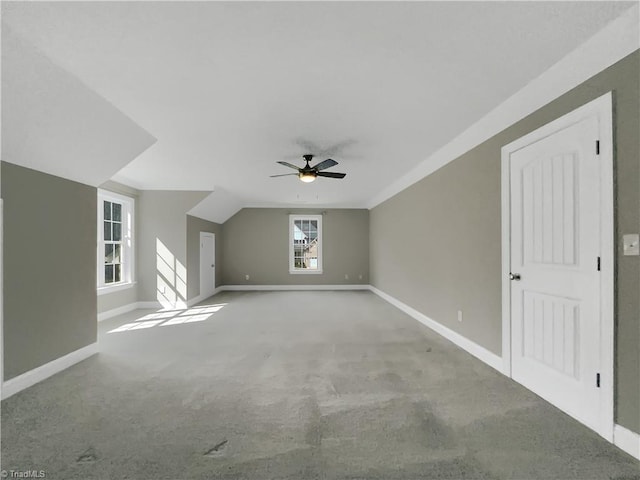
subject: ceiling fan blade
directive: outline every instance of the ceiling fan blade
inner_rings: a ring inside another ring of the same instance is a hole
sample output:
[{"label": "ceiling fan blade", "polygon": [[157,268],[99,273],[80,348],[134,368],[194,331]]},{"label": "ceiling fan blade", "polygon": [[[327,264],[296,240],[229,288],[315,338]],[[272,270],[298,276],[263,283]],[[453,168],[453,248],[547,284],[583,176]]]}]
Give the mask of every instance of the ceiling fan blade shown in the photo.
[{"label": "ceiling fan blade", "polygon": [[299,174],[295,173],[292,173],[288,174],[283,174],[273,175],[269,176],[272,178],[275,177],[280,177],[285,176],[296,175],[296,176]]},{"label": "ceiling fan blade", "polygon": [[336,178],[341,179],[345,177],[346,175],[345,173],[329,172],[319,172],[318,171],[317,176],[332,178]]},{"label": "ceiling fan blade", "polygon": [[275,162],[285,166],[298,170],[300,168],[290,163],[282,161]]},{"label": "ceiling fan blade", "polygon": [[332,159],[327,159],[312,167],[312,168],[318,171],[323,170],[327,168],[329,168],[338,164],[339,163]]}]

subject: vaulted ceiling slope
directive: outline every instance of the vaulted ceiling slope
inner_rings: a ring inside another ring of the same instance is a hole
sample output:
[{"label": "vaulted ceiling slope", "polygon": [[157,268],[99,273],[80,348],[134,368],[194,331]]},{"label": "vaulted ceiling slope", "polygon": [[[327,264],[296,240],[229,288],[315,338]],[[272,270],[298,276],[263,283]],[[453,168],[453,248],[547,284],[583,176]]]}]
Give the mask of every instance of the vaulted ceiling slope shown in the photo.
[{"label": "vaulted ceiling slope", "polygon": [[[93,179],[87,172],[97,162],[117,169],[113,178],[139,189],[217,190],[226,210],[215,217],[219,220],[241,206],[294,206],[363,207],[384,188],[430,156],[636,3],[632,2],[529,2],[2,2],[3,24],[65,73],[75,76],[78,92],[86,87],[130,118],[133,123],[120,131],[113,121],[101,124],[105,133],[122,135],[121,151],[113,152],[73,125],[95,117],[101,107],[82,104],[85,110],[71,109],[65,118],[37,105],[24,92],[6,99],[11,125],[3,124],[7,154],[18,164],[30,159],[61,165],[67,149],[76,149],[74,164],[66,167],[81,172],[77,177]],[[302,165],[301,155],[309,153],[338,160],[335,170],[348,173],[344,180],[322,179],[304,185],[293,177],[269,178],[270,174],[291,173],[274,162],[283,160]],[[49,136],[41,150],[52,152],[48,159],[28,143],[36,141],[30,131]],[[3,83],[23,73],[9,61],[3,67]],[[81,154],[91,157],[83,167],[76,159]],[[40,131],[42,123],[56,123],[58,127]],[[15,113],[27,107],[31,114]],[[39,163],[34,167],[53,172]],[[36,84],[24,88],[44,89]]]},{"label": "vaulted ceiling slope", "polygon": [[85,85],[76,77],[58,66],[31,45],[14,34],[9,27],[2,26],[2,160],[91,185],[97,186],[110,178],[155,142],[155,138],[107,101]]}]

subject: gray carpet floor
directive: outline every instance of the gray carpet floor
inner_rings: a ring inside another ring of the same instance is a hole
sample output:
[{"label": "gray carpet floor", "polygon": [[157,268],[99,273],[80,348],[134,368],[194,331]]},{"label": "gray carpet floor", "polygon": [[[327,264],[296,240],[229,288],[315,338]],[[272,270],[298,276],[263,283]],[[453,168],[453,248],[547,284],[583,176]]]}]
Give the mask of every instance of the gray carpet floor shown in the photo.
[{"label": "gray carpet floor", "polygon": [[159,314],[141,309],[99,324],[99,354],[2,402],[2,468],[9,471],[44,470],[47,479],[400,479],[640,479],[640,463],[527,390],[487,366],[369,292],[224,292],[188,311]]}]

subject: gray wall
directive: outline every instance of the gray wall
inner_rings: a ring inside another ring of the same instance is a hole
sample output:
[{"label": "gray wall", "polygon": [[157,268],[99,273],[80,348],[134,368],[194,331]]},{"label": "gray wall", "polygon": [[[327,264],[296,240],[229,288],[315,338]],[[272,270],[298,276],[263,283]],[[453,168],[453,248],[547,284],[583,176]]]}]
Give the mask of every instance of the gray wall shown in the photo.
[{"label": "gray wall", "polygon": [[222,236],[222,225],[202,219],[187,214],[187,267],[188,273],[187,292],[188,300],[197,297],[200,293],[200,249],[199,244],[200,236],[200,232],[207,232],[215,234],[215,262],[216,268],[215,273],[215,287],[222,286],[223,271]]},{"label": "gray wall", "polygon": [[98,295],[97,300],[97,313],[102,313],[137,302],[138,298],[137,284],[129,288],[105,294]]},{"label": "gray wall", "polygon": [[97,337],[96,283],[97,193],[95,188],[2,161],[1,189],[4,206],[4,376],[5,381],[95,342]]},{"label": "gray wall", "polygon": [[[639,66],[640,52],[629,56],[478,146],[429,176],[371,210],[371,247],[370,266],[373,285],[497,354],[501,353],[501,314],[500,147],[611,90],[614,94],[616,237],[616,421],[635,432],[640,432],[640,302],[640,265],[637,257],[622,257],[622,234],[640,231],[640,152],[638,134],[640,129]],[[460,324],[456,318],[458,308],[464,311],[464,321]]]},{"label": "gray wall", "polygon": [[[156,300],[157,273],[156,238],[160,239],[180,263],[186,267],[187,298],[180,296],[180,300],[187,300],[199,295],[199,231],[207,231],[218,234],[217,239],[221,238],[221,225],[187,215],[186,212],[208,195],[208,192],[172,191],[142,191],[111,181],[103,183],[100,188],[132,197],[136,200],[135,205],[135,250],[136,262],[135,273],[136,285],[132,288],[98,296],[98,313],[103,312],[139,301],[151,301]],[[222,283],[222,266],[216,271],[217,285]],[[221,258],[221,248],[217,246],[216,259]]]},{"label": "gray wall", "polygon": [[[142,191],[138,200],[138,232],[137,236],[138,248],[138,301],[158,301],[157,280],[159,274],[158,241],[169,251],[172,258],[170,268],[181,277],[185,275],[176,270],[187,269],[187,212],[194,206],[207,196],[211,192],[191,191]],[[187,277],[180,280],[186,284],[184,288],[176,286],[171,287],[172,291],[165,292],[167,296],[172,297],[176,295],[179,301],[187,301],[186,287]],[[178,283],[172,278],[166,280],[170,283]],[[194,273],[187,272],[186,276],[190,276]]]},{"label": "gray wall", "polygon": [[[258,284],[263,285],[326,284],[367,284],[369,279],[369,211],[362,209],[327,209],[323,217],[323,274],[289,274],[288,251],[289,213],[318,214],[319,210],[260,208],[244,208],[224,223],[222,232],[223,260],[223,284],[228,285]],[[250,274],[250,281],[245,280],[245,274]],[[345,280],[345,274],[349,274],[349,280]]]}]

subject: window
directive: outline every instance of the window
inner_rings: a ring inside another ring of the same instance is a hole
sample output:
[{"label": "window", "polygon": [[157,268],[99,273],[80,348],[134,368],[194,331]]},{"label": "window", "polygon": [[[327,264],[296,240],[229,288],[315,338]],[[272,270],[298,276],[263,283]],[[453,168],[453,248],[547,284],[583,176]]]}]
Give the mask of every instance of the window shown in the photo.
[{"label": "window", "polygon": [[289,226],[289,270],[291,274],[305,273],[318,274],[322,273],[322,215],[290,215]]},{"label": "window", "polygon": [[133,252],[134,199],[107,191],[98,190],[98,238],[97,269],[98,275],[97,284],[99,293],[114,290],[116,286],[121,288],[132,284],[134,259]]}]

